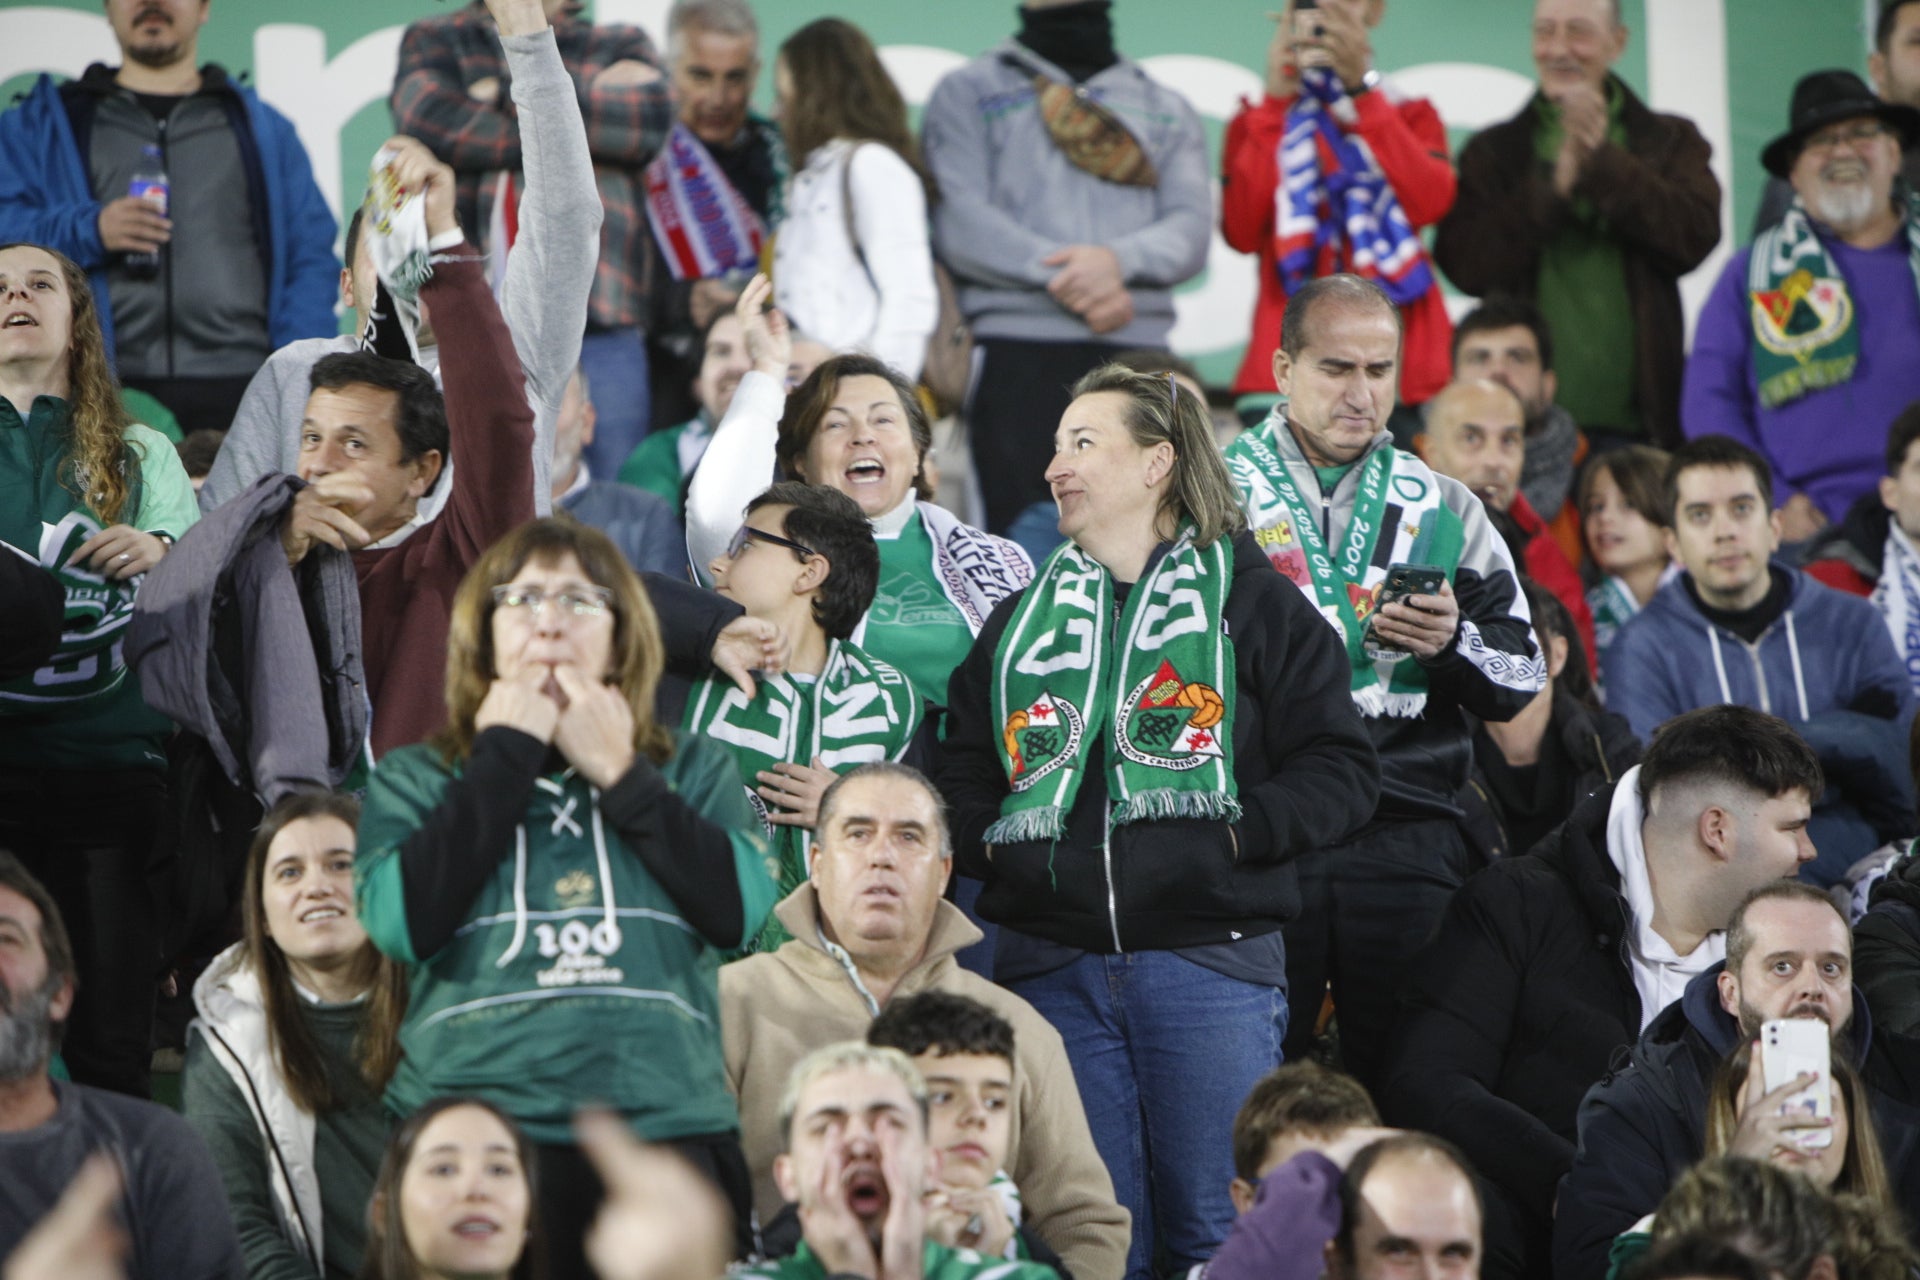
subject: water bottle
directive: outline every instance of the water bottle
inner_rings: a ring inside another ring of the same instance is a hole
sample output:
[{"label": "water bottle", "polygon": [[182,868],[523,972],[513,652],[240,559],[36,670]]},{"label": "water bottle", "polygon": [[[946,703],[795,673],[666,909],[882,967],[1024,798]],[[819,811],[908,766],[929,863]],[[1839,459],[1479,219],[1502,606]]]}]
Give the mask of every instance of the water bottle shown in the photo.
[{"label": "water bottle", "polygon": [[[141,165],[131,178],[128,195],[147,201],[162,217],[168,214],[170,188],[160,147],[154,144],[143,146]],[[160,250],[145,252],[130,252],[125,255],[125,268],[128,275],[138,279],[151,279],[157,275],[160,267]]]}]

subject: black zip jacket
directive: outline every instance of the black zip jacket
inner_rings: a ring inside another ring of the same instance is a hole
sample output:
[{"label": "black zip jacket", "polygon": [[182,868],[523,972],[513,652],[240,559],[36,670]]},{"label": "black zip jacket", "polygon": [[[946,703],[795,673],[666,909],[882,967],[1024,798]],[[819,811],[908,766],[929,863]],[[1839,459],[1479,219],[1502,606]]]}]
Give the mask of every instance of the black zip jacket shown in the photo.
[{"label": "black zip jacket", "polygon": [[[1630,1051],[1625,1065],[1591,1090],[1579,1109],[1579,1149],[1558,1197],[1554,1221],[1553,1280],[1604,1280],[1614,1237],[1657,1208],[1676,1178],[1704,1155],[1706,1106],[1713,1073],[1741,1039],[1737,1021],[1722,1008],[1717,988],[1720,964],[1690,981],[1684,996],[1657,1016]],[[1866,1082],[1878,1136],[1895,1196],[1911,1224],[1920,1218],[1920,1106],[1915,1106],[1914,1043],[1877,1033],[1864,1000],[1856,988],[1852,1020],[1845,1037]]]},{"label": "black zip jacket", "polygon": [[[1586,706],[1562,688],[1556,688],[1549,725],[1542,743],[1541,768],[1554,770],[1541,784],[1561,787],[1557,795],[1533,797],[1547,817],[1555,826],[1585,798],[1611,785],[1641,758],[1642,745],[1623,716]],[[1511,811],[1498,788],[1489,780],[1485,753],[1499,751],[1482,724],[1473,734],[1474,771],[1458,802],[1463,814],[1461,828],[1469,844],[1488,862],[1529,851],[1535,843],[1518,835],[1529,823],[1530,815]]]},{"label": "black zip jacket", "polygon": [[1874,889],[1868,913],[1854,926],[1854,953],[1855,981],[1870,1008],[1876,1025],[1883,1031],[1904,1036],[1920,1036],[1920,863],[1909,850]]},{"label": "black zip jacket", "polygon": [[1132,823],[1108,830],[1105,735],[1092,735],[1087,772],[1059,841],[985,847],[981,839],[1009,792],[989,703],[995,650],[1023,591],[1001,601],[948,687],[949,725],[938,772],[961,869],[986,881],[979,911],[991,921],[1064,945],[1100,953],[1227,943],[1277,929],[1300,909],[1294,857],[1338,842],[1369,819],[1377,800],[1380,770],[1365,727],[1349,696],[1349,665],[1336,635],[1296,586],[1276,572],[1251,535],[1243,533],[1234,539],[1233,579],[1223,613],[1239,684],[1232,719],[1235,777],[1244,814],[1241,822],[1170,820]]},{"label": "black zip jacket", "polygon": [[[1388,1123],[1437,1133],[1461,1146],[1503,1205],[1489,1216],[1488,1254],[1525,1258],[1528,1265],[1514,1274],[1544,1275],[1555,1188],[1573,1161],[1576,1114],[1585,1091],[1604,1076],[1614,1055],[1634,1040],[1640,1026],[1641,1006],[1623,948],[1631,917],[1607,845],[1607,819],[1616,787],[1608,784],[1581,802],[1566,822],[1531,853],[1495,862],[1456,891],[1435,936],[1410,964],[1403,1017],[1380,1102]],[[1511,1239],[1494,1240],[1496,1222]]]}]

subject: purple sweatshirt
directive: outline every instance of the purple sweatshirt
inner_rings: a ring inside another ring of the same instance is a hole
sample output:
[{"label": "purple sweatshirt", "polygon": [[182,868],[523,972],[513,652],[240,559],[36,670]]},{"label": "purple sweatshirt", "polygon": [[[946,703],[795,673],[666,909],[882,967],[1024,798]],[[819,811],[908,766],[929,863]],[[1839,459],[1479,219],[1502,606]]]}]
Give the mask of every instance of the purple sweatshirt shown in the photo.
[{"label": "purple sweatshirt", "polygon": [[1920,395],[1920,294],[1909,262],[1905,234],[1876,250],[1860,251],[1823,235],[1821,239],[1845,278],[1855,306],[1861,356],[1853,378],[1843,385],[1815,391],[1772,410],[1760,405],[1752,365],[1752,330],[1746,284],[1751,246],[1736,253],[1726,265],[1700,315],[1683,385],[1682,423],[1685,435],[1726,434],[1758,450],[1774,467],[1776,506],[1795,493],[1804,493],[1836,524],[1853,501],[1873,488],[1883,473],[1887,431],[1894,418]]},{"label": "purple sweatshirt", "polygon": [[1342,1170],[1318,1151],[1302,1151],[1269,1173],[1259,1185],[1253,1206],[1233,1224],[1227,1237],[1204,1269],[1205,1280],[1317,1280],[1323,1273],[1325,1245],[1337,1235],[1341,1221],[1340,1187]]}]

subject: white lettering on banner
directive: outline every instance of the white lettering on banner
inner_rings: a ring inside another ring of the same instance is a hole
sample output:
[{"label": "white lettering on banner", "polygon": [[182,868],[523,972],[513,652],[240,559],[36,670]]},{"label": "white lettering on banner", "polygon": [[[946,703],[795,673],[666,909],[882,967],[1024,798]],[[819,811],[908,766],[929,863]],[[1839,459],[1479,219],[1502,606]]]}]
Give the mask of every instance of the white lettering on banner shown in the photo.
[{"label": "white lettering on banner", "polygon": [[[266,24],[254,33],[255,78],[262,98],[292,120],[309,155],[315,177],[325,199],[344,229],[341,138],[344,127],[362,108],[374,103],[384,103],[392,90],[404,26],[379,29],[351,43],[329,62],[326,57],[326,35],[317,27],[292,24]],[[350,158],[344,168],[354,176],[346,180],[353,204],[358,204],[371,155]]]},{"label": "white lettering on banner", "polygon": [[[836,693],[830,689],[823,691],[824,710],[822,736],[840,740],[884,731],[894,719],[889,713],[890,705],[877,685],[872,683],[855,683]],[[862,715],[871,707],[877,714]]]},{"label": "white lettering on banner", "polygon": [[[1154,575],[1153,593],[1142,614],[1136,647],[1142,650],[1156,649],[1181,636],[1204,632],[1208,627],[1203,598],[1198,590],[1188,587],[1176,587],[1177,583],[1201,577],[1196,565],[1190,561],[1177,565],[1172,573]],[[1168,598],[1163,602],[1156,598],[1164,594]]]},{"label": "white lettering on banner", "polygon": [[731,723],[726,717],[748,706],[747,698],[738,688],[729,686],[724,693],[719,717],[708,729],[707,736],[777,758],[783,757],[792,735],[793,704],[769,698],[766,713],[781,722],[779,734],[769,734]]},{"label": "white lettering on banner", "polygon": [[[1067,620],[1063,628],[1050,628],[1040,635],[1016,663],[1016,670],[1026,675],[1045,676],[1063,670],[1079,670],[1089,668],[1092,660],[1093,622],[1087,618]],[[1047,657],[1042,657],[1043,652],[1056,646],[1063,629],[1072,646]]]}]

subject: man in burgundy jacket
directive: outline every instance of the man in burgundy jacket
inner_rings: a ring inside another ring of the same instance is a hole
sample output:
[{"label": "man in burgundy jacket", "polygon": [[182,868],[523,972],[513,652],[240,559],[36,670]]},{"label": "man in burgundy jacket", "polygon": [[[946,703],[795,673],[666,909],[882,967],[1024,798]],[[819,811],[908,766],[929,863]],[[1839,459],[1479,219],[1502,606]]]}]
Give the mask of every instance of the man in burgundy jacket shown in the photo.
[{"label": "man in burgundy jacket", "polygon": [[[1384,0],[1323,0],[1317,9],[1296,11],[1289,0],[1269,47],[1265,94],[1259,103],[1245,102],[1228,126],[1223,149],[1222,233],[1232,248],[1259,256],[1259,290],[1246,357],[1232,385],[1236,394],[1274,396],[1276,386],[1268,357],[1280,344],[1281,320],[1288,294],[1280,251],[1281,143],[1291,128],[1299,128],[1303,67],[1329,70],[1340,92],[1323,114],[1344,139],[1356,143],[1382,176],[1413,231],[1436,223],[1453,205],[1456,179],[1441,118],[1428,99],[1402,97],[1374,71],[1368,30],[1383,16]],[[1400,303],[1406,323],[1400,402],[1416,406],[1438,391],[1451,378],[1451,326],[1436,279],[1416,297]],[[1323,205],[1320,218],[1335,235],[1316,253],[1310,276],[1357,269],[1339,212]],[[1323,175],[1338,169],[1332,147],[1324,136],[1316,141],[1317,162]]]},{"label": "man in burgundy jacket", "polygon": [[[366,353],[336,353],[315,363],[301,439],[299,477],[306,482],[282,526],[282,541],[293,564],[319,541],[353,554],[362,603],[362,649],[373,712],[371,742],[375,755],[430,736],[445,724],[444,663],[453,594],[473,563],[500,536],[534,517],[533,420],[518,359],[476,251],[466,241],[454,214],[454,173],[413,139],[395,137],[386,145],[399,153],[391,172],[401,189],[422,191],[434,273],[421,292],[438,334],[443,393],[419,366]],[[665,624],[669,662],[699,665],[710,655],[739,681],[750,667],[778,667],[777,643],[767,626],[739,618],[739,609],[685,584],[648,574],[647,585]],[[450,497],[436,518],[423,521],[417,506],[438,482],[450,448],[458,453]]]}]

